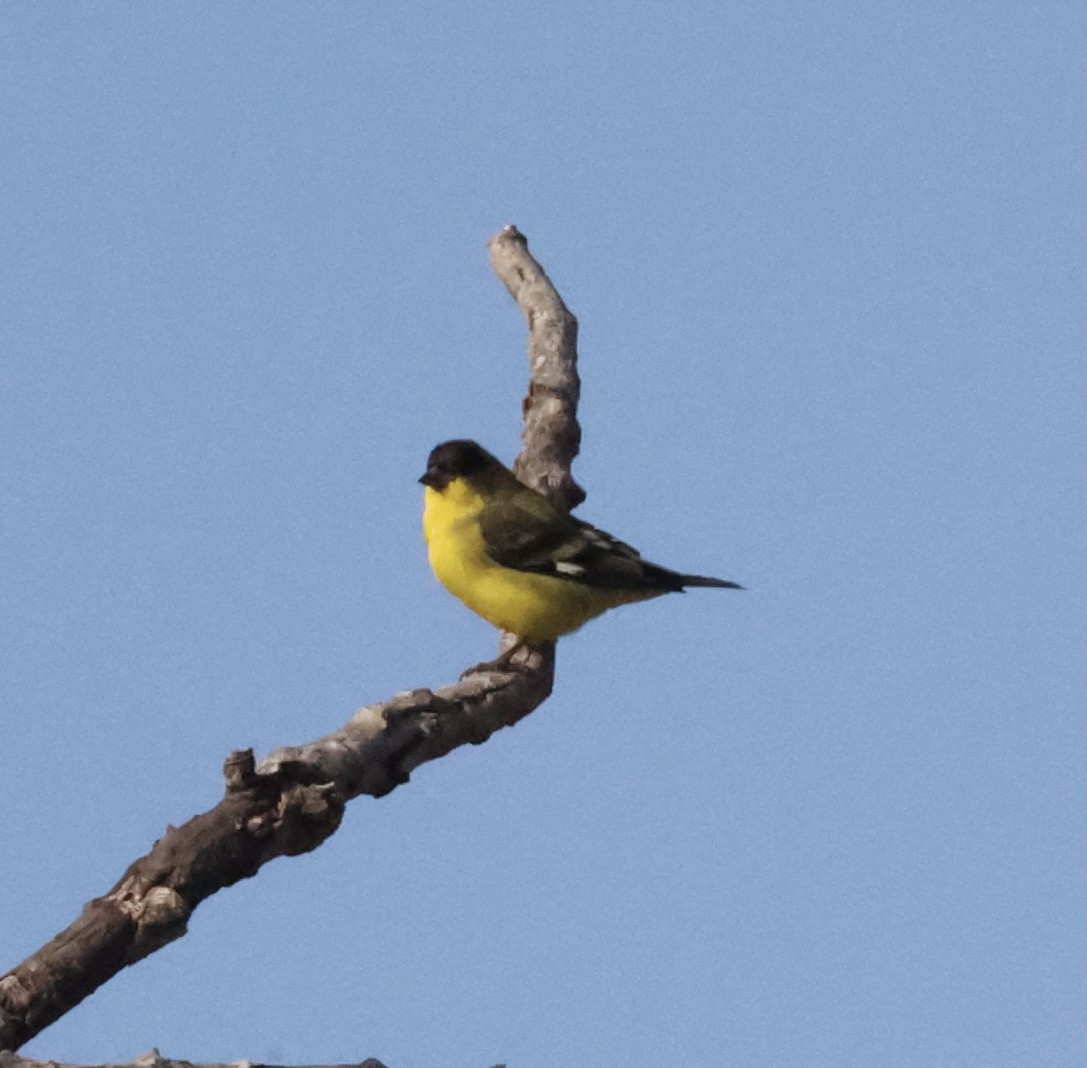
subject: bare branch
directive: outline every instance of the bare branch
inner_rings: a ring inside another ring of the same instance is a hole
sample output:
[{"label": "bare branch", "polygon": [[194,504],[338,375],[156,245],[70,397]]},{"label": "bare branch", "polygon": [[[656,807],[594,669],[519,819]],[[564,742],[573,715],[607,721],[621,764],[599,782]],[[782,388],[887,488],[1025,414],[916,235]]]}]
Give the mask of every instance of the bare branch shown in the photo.
[{"label": "bare branch", "polygon": [[[77,1066],[54,1061],[41,1061],[21,1057],[16,1054],[0,1051],[0,1068],[245,1068],[250,1062],[233,1062],[229,1064],[197,1065],[187,1061],[165,1058],[156,1050],[152,1050],[127,1063],[90,1066]],[[323,1068],[387,1068],[382,1062],[373,1058],[369,1058],[364,1061],[348,1065],[323,1066]],[[261,1064],[260,1068],[275,1068],[275,1066]],[[494,1068],[506,1068],[503,1064]]]},{"label": "bare branch", "polygon": [[585,494],[569,472],[580,446],[580,428],[575,416],[580,394],[576,347],[578,323],[537,261],[529,254],[525,237],[514,226],[507,226],[488,242],[492,266],[522,310],[529,328],[528,350],[530,369],[530,387],[523,403],[523,450],[513,468],[521,480],[543,493],[568,512],[584,500]]},{"label": "bare branch", "polygon": [[[108,894],[90,901],[73,924],[0,979],[0,1049],[17,1049],[124,968],[185,933],[190,913],[211,894],[253,875],[270,859],[312,851],[338,828],[346,802],[362,793],[380,798],[408,780],[413,769],[466,743],[481,744],[496,730],[513,725],[547,699],[553,682],[554,646],[519,651],[512,668],[483,665],[449,687],[406,691],[383,703],[361,707],[343,727],[307,745],[279,749],[256,766],[251,750],[232,753],[224,767],[227,785],[224,798],[214,808],[165,833],[148,854],[135,861]],[[524,402],[525,429],[517,469],[521,477],[567,509],[585,496],[568,472],[581,438],[576,416],[579,386],[576,368],[576,321],[528,250],[525,238],[511,225],[494,237],[489,246],[494,269],[520,305],[529,326],[530,386]]]}]

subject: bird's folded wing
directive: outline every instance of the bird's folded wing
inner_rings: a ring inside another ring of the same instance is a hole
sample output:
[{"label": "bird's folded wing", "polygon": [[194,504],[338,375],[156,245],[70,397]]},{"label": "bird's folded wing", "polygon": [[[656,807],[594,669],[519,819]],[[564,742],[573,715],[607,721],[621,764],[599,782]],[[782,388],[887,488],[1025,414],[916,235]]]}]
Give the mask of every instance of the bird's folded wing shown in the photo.
[{"label": "bird's folded wing", "polygon": [[551,576],[603,589],[626,590],[661,590],[682,588],[669,571],[643,561],[635,549],[602,531],[552,508],[545,499],[520,498],[503,500],[501,508],[485,510],[481,517],[481,528],[487,552],[496,563],[513,569]]}]

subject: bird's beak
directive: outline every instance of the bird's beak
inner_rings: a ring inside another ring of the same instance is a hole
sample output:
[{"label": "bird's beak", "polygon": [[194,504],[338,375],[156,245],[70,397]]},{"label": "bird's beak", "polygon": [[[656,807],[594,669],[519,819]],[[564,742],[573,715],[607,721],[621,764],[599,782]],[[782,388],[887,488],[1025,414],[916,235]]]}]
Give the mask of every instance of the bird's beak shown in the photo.
[{"label": "bird's beak", "polygon": [[438,483],[438,479],[436,473],[430,470],[429,470],[418,479],[419,483],[429,487],[436,488]]}]

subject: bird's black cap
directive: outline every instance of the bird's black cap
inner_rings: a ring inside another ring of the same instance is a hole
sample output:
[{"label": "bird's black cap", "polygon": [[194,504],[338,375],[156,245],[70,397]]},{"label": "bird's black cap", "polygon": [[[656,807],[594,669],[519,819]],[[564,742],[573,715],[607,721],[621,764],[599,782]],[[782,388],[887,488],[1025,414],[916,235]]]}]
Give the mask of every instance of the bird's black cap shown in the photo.
[{"label": "bird's black cap", "polygon": [[433,449],[428,458],[427,471],[420,477],[419,482],[437,490],[442,490],[455,478],[468,477],[497,466],[502,466],[498,460],[474,441],[466,439],[456,439],[439,444]]}]

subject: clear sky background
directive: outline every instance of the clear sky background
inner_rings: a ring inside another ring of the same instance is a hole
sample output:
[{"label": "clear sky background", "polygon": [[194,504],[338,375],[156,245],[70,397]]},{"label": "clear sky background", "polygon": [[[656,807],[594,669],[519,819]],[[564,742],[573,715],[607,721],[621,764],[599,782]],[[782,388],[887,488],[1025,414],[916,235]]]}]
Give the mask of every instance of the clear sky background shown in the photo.
[{"label": "clear sky background", "polygon": [[440,589],[424,563],[417,477],[437,440],[471,435],[509,461],[518,450],[526,330],[486,260],[485,241],[505,223],[519,225],[581,322],[584,515],[665,564],[742,581],[745,594],[700,591],[616,612],[560,643],[555,695],[518,727],[421,769],[388,799],[354,801],[341,831],[313,855],[277,862],[198,909],[187,937],[124,972],[24,1050],[73,1062],[127,1059],[155,1045],[172,1057],[314,1063],[379,1057],[394,1068],[494,1065],[1055,1066],[1080,1062],[1084,1040],[1083,16],[1079,5],[962,2],[449,4],[6,3],[0,11],[0,753],[0,971],[63,928],[166,829],[217,803],[226,753],[308,741],[401,689],[443,684],[496,649],[494,632]]}]

